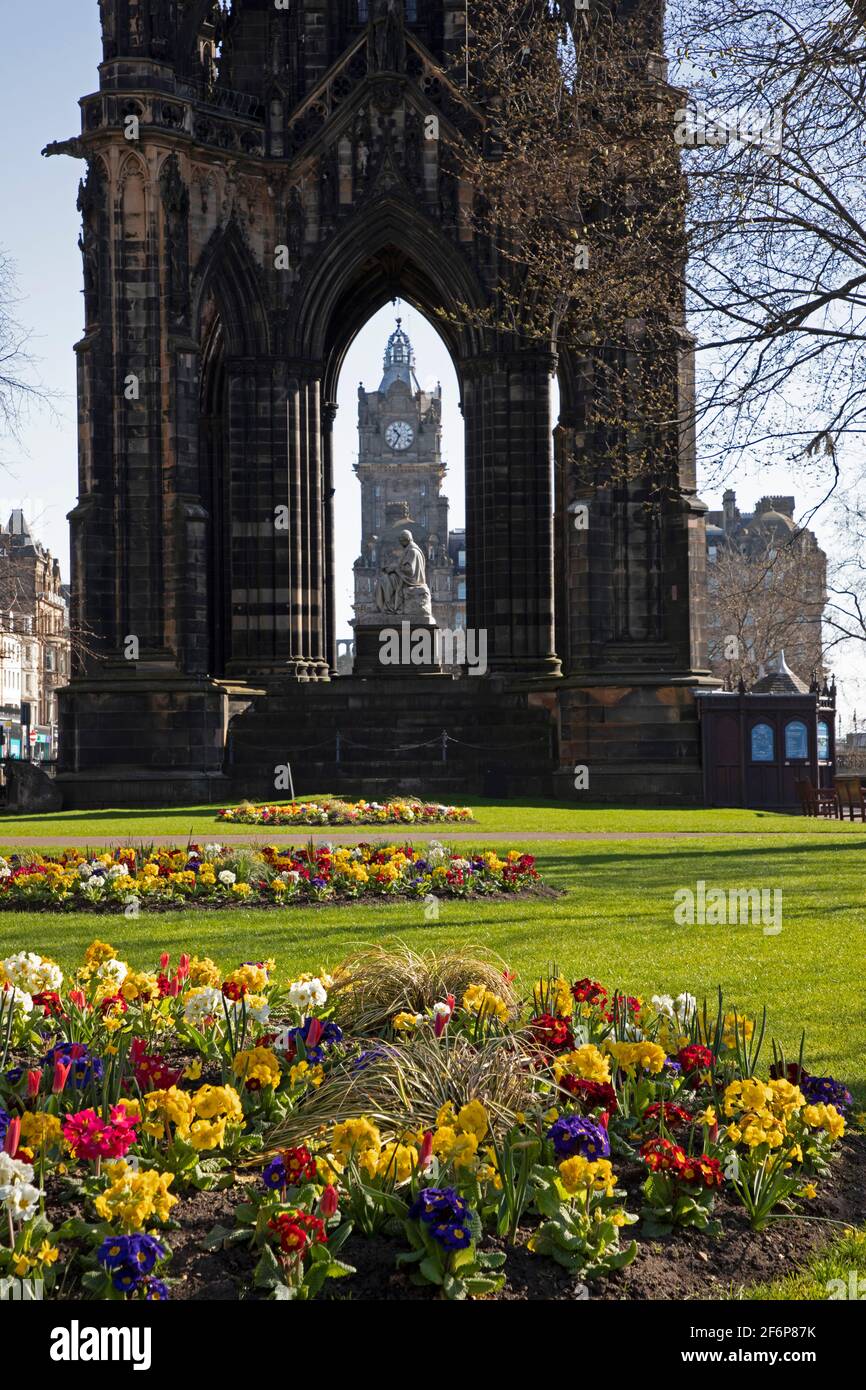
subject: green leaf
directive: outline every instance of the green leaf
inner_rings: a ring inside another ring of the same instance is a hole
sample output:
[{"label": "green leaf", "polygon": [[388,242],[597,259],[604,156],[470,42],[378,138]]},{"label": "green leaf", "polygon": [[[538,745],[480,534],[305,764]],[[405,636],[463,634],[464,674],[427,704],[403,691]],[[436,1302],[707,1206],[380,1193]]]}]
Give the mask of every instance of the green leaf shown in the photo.
[{"label": "green leaf", "polygon": [[473,1266],[476,1258],[476,1253],[471,1245],[463,1249],[458,1250],[454,1253],[451,1259],[451,1266],[452,1272],[456,1273],[462,1269]]},{"label": "green leaf", "polygon": [[444,1277],[440,1266],[434,1258],[428,1255],[421,1262],[420,1267],[420,1271],[428,1281],[440,1286],[444,1284]]},{"label": "green leaf", "polygon": [[282,1270],[271,1247],[265,1246],[254,1272],[254,1283],[256,1287],[269,1287],[276,1283],[283,1282]]},{"label": "green leaf", "polygon": [[505,1284],[504,1276],[487,1277],[481,1276],[474,1276],[464,1281],[465,1292],[472,1296],[481,1296],[498,1290]]},{"label": "green leaf", "polygon": [[200,1242],[201,1248],[207,1250],[221,1249],[232,1235],[241,1234],[244,1239],[249,1239],[249,1233],[245,1231],[239,1233],[217,1223]]}]

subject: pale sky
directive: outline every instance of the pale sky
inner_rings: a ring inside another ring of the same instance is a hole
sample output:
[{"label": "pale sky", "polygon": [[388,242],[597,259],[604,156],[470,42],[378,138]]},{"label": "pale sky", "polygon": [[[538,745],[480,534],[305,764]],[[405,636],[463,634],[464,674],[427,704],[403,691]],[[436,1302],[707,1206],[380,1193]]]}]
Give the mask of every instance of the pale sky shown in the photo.
[{"label": "pale sky", "polygon": [[[69,576],[67,513],[76,502],[77,465],[74,344],[82,334],[81,260],[77,245],[80,223],[75,201],[83,163],[64,157],[42,159],[40,149],[49,142],[79,133],[78,100],[98,86],[97,65],[101,54],[97,0],[42,0],[23,4],[0,0],[4,39],[0,55],[0,163],[3,173],[4,203],[0,226],[0,246],[16,261],[21,301],[15,314],[32,332],[41,380],[57,394],[55,418],[43,410],[25,424],[22,449],[0,440],[0,500],[4,522],[12,506],[23,506],[35,534],[59,557],[65,580]],[[455,371],[442,341],[423,315],[402,302],[398,309],[386,304],[358,335],[347,356],[339,385],[339,409],[335,426],[338,635],[348,635],[353,563],[360,548],[359,487],[351,468],[357,453],[357,386],[378,387],[385,343],[399,312],[416,350],[418,376],[423,386],[440,380],[443,388],[443,452],[449,468],[445,489],[451,501],[451,525],[464,525],[463,443]],[[799,516],[817,500],[818,490],[783,468],[764,469],[758,463],[740,468],[732,484],[744,512],[763,494],[796,494]],[[866,719],[866,668],[862,657],[847,656],[834,663],[847,713],[857,706]],[[833,549],[832,523],[822,516],[814,525],[824,549]],[[708,505],[721,506],[719,492],[704,492]],[[38,85],[33,60],[38,57]]]}]

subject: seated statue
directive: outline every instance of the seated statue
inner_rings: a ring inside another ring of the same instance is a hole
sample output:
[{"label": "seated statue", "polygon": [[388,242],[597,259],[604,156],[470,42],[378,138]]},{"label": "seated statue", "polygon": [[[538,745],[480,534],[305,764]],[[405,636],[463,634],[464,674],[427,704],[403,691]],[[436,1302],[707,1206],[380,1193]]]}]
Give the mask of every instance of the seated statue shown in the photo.
[{"label": "seated statue", "polygon": [[426,581],[426,568],[423,552],[415,542],[409,530],[403,530],[399,536],[401,551],[395,553],[387,560],[379,577],[376,589],[376,605],[381,614],[420,623],[432,625],[434,621],[432,612],[431,593]]}]

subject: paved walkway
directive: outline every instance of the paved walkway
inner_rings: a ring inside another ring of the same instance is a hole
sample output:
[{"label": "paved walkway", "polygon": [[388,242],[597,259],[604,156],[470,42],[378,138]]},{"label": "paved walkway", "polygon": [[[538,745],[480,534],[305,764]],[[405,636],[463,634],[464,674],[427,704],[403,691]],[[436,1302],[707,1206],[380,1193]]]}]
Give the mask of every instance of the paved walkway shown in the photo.
[{"label": "paved walkway", "polygon": [[[414,829],[408,826],[389,829],[359,826],[355,828],[311,829],[306,831],[269,829],[221,836],[217,827],[193,838],[197,844],[218,843],[228,845],[307,844],[311,838],[315,843],[352,844],[362,841],[389,844],[409,841],[418,842],[437,840],[448,843],[493,844],[532,842],[573,842],[642,841],[766,837],[796,834],[790,831],[534,831],[527,827],[494,831],[443,826]],[[189,841],[187,835],[154,835],[132,831],[126,836],[83,836],[7,835],[0,829],[0,846],[93,848],[112,847],[122,843],[152,843],[158,846],[182,846]]]}]

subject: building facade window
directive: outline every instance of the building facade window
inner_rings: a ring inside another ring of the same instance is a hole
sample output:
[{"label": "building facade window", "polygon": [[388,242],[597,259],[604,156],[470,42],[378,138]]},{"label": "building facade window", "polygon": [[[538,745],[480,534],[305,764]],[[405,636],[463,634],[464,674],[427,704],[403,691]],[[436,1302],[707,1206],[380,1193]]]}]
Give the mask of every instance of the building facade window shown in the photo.
[{"label": "building facade window", "polygon": [[808,732],[805,723],[799,720],[788,722],[785,731],[785,758],[793,760],[808,760]]},{"label": "building facade window", "polygon": [[817,727],[817,755],[819,761],[830,761],[830,733],[829,724],[825,721],[819,721]]},{"label": "building facade window", "polygon": [[775,760],[775,739],[773,727],[766,723],[758,723],[751,729],[751,757],[753,762],[770,763]]}]

